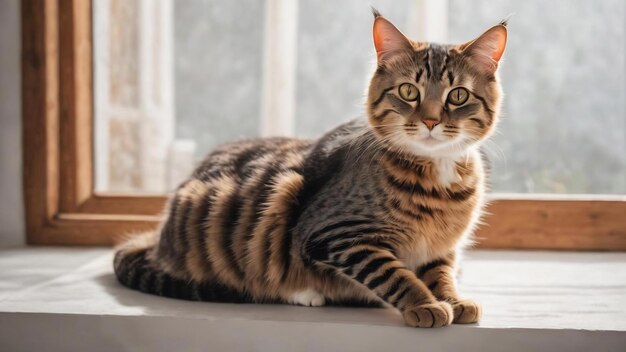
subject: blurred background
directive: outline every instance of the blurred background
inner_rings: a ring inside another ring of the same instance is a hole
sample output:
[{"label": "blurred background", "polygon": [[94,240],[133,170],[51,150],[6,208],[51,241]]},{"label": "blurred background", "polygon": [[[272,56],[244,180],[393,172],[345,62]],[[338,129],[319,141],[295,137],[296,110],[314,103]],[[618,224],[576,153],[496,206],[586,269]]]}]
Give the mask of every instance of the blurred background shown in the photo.
[{"label": "blurred background", "polygon": [[[114,0],[94,3],[94,63],[96,134],[96,190],[102,192],[137,192],[160,193],[172,190],[191,170],[196,162],[219,143],[243,137],[281,135],[314,138],[344,121],[363,115],[363,98],[375,58],[371,38],[372,16],[367,2],[355,0],[330,1],[184,0],[139,1]],[[521,2],[516,0],[370,1],[401,30],[413,39],[455,43],[466,42],[513,13],[509,26],[509,40],[500,72],[505,94],[504,107],[499,131],[485,146],[493,165],[493,191],[511,193],[626,194],[626,49],[626,3],[622,0],[529,0]]]}]

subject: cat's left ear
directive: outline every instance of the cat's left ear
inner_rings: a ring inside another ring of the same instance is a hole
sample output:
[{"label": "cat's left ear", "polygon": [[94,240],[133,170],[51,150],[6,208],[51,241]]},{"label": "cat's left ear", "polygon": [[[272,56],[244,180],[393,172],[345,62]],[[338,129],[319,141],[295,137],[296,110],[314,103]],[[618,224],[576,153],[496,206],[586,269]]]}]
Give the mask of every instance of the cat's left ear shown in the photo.
[{"label": "cat's left ear", "polygon": [[504,22],[489,29],[476,39],[461,46],[463,52],[483,73],[492,74],[497,70],[499,62],[505,50],[507,38],[507,34],[506,23]]}]

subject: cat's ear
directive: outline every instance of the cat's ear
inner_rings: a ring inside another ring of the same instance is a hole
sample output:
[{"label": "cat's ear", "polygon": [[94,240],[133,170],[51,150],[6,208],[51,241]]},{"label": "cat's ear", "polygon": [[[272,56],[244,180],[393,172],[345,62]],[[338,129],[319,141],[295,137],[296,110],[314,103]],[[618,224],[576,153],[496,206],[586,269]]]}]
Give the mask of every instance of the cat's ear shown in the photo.
[{"label": "cat's ear", "polygon": [[377,58],[379,63],[383,60],[401,51],[412,50],[412,46],[410,42],[393,24],[383,17],[373,8],[373,12],[375,19],[373,27],[373,38],[377,54]]},{"label": "cat's ear", "polygon": [[463,52],[483,73],[492,74],[497,70],[499,62],[504,52],[506,46],[507,36],[506,22],[502,22],[486,31],[479,37],[461,46]]}]

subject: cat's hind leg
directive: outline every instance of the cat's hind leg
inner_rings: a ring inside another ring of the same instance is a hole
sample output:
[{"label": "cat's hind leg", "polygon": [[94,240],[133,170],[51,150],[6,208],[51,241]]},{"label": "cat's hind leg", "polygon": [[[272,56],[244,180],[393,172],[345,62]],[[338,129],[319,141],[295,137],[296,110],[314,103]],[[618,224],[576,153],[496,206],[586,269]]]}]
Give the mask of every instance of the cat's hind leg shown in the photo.
[{"label": "cat's hind leg", "polygon": [[313,306],[311,307],[323,306],[325,303],[325,298],[322,294],[315,290],[310,288],[308,288],[301,291],[297,291],[292,294],[287,298],[287,302],[291,304],[306,306]]}]

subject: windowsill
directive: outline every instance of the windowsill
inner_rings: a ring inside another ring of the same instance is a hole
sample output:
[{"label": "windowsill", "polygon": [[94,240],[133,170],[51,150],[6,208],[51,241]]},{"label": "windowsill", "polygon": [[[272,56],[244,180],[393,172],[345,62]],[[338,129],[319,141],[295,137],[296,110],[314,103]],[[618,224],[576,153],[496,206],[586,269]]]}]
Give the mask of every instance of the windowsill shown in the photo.
[{"label": "windowsill", "polygon": [[626,253],[519,252],[511,251],[473,251],[464,260],[461,288],[463,294],[483,303],[484,316],[480,325],[455,326],[434,330],[418,330],[404,327],[400,315],[389,309],[363,309],[330,307],[312,308],[275,305],[238,305],[180,301],[143,294],[120,287],[112,274],[110,249],[39,248],[0,250],[0,346],[2,350],[33,350],[57,345],[60,350],[120,350],[122,346],[137,346],[140,342],[148,351],[168,350],[176,346],[189,350],[210,346],[215,350],[248,350],[252,349],[319,350],[384,349],[405,350],[429,350],[428,346],[469,350],[502,350],[501,342],[527,351],[547,345],[574,350],[609,350],[626,345]]}]

